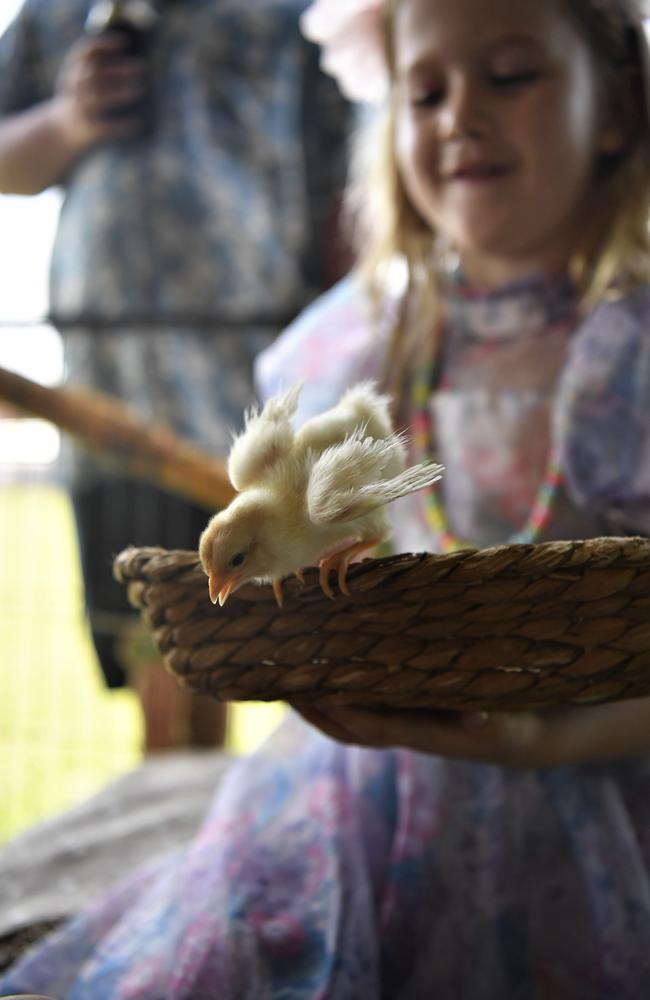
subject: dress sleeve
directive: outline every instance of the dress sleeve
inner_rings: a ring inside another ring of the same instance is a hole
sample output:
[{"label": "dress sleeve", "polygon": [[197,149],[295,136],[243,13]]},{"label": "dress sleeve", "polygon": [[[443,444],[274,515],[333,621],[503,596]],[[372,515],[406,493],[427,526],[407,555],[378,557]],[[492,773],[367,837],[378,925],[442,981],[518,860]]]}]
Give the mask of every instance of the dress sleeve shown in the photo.
[{"label": "dress sleeve", "polygon": [[386,325],[372,323],[370,306],[356,279],[350,276],[341,281],[304,310],[273,344],[259,355],[255,364],[255,380],[259,398],[263,401],[300,381],[304,382],[296,418],[300,422],[333,406],[346,388],[358,381],[379,378],[385,349],[386,336],[380,327]]},{"label": "dress sleeve", "polygon": [[569,489],[575,501],[601,515],[612,533],[650,535],[650,288],[645,288],[625,300],[601,304],[576,335],[559,391],[556,428],[563,446],[563,460]]}]

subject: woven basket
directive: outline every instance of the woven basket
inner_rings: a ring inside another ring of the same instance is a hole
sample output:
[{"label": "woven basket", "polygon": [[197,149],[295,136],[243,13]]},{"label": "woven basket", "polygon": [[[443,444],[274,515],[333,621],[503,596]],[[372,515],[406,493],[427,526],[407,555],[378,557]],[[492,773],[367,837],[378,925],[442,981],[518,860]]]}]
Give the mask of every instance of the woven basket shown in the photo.
[{"label": "woven basket", "polygon": [[245,585],[221,608],[209,602],[207,582],[195,552],[130,547],[115,559],[115,577],[127,585],[130,602],[140,609],[170,670],[189,688],[225,700],[290,700],[294,702],[467,710],[528,708],[575,703],[582,705],[650,694],[650,539],[626,537],[466,550],[449,555],[407,554],[352,565],[348,577],[351,595],[328,599],[319,588],[317,570],[306,570],[304,585],[295,579],[285,581],[285,605],[279,610],[270,586]]}]

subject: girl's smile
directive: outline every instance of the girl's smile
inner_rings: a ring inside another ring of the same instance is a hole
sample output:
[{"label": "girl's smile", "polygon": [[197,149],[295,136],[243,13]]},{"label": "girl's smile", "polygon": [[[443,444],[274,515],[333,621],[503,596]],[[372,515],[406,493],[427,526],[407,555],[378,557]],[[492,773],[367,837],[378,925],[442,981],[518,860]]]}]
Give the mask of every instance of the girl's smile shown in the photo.
[{"label": "girl's smile", "polygon": [[492,284],[538,269],[563,267],[571,255],[586,212],[586,197],[590,192],[601,151],[611,152],[617,140],[602,101],[595,65],[588,48],[559,0],[491,0],[401,0],[396,11],[394,92],[396,156],[408,198],[425,223],[456,247],[469,276],[479,283]]},{"label": "girl's smile", "polygon": [[458,166],[445,170],[442,175],[443,180],[450,182],[459,182],[473,185],[486,183],[501,179],[511,173],[512,167],[486,161],[475,160],[462,163]]}]

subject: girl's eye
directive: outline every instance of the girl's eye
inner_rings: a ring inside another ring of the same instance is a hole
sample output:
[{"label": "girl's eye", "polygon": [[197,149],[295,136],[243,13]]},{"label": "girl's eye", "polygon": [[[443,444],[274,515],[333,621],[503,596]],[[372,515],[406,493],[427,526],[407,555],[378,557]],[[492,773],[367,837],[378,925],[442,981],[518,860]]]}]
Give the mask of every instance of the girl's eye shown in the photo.
[{"label": "girl's eye", "polygon": [[441,89],[435,89],[411,96],[410,101],[412,107],[419,108],[435,107],[440,103],[443,98],[444,94]]},{"label": "girl's eye", "polygon": [[241,566],[245,560],[245,552],[239,552],[231,557],[230,562],[230,566],[234,568]]},{"label": "girl's eye", "polygon": [[519,87],[523,87],[538,80],[541,75],[538,71],[522,71],[517,73],[503,74],[491,74],[490,81],[495,87],[505,89],[515,89]]}]

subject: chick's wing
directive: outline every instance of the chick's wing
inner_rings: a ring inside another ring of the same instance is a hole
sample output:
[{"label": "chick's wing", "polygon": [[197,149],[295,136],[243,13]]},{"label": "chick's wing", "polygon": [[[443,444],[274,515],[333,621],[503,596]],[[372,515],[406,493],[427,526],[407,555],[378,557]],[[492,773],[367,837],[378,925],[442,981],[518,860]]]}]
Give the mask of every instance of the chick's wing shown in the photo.
[{"label": "chick's wing", "polygon": [[240,492],[260,484],[278,463],[282,459],[289,455],[294,445],[295,437],[291,421],[296,409],[302,385],[299,383],[283,394],[270,398],[260,413],[255,407],[245,414],[245,429],[234,439],[228,458],[228,474],[234,488]]},{"label": "chick's wing", "polygon": [[406,449],[403,437],[398,434],[379,440],[365,436],[362,429],[337,446],[327,449],[314,464],[307,487],[307,507],[310,518],[316,524],[336,523],[361,517],[405,495],[432,485],[441,478],[443,467],[430,460],[404,469]]},{"label": "chick's wing", "polygon": [[358,383],[347,390],[336,405],[325,412],[308,419],[296,435],[296,443],[299,448],[308,448],[316,452],[321,452],[325,449],[340,443],[360,429],[364,430],[366,435],[375,439],[388,438],[393,432],[389,413],[390,399],[386,396],[379,394],[374,383],[369,381]]},{"label": "chick's wing", "polygon": [[307,509],[311,520],[317,524],[333,523],[353,519],[369,512],[388,500],[379,499],[383,485],[403,468],[405,449],[401,438],[397,434],[380,440],[366,436],[364,428],[359,428],[340,443],[325,449],[313,465],[307,488]]}]

